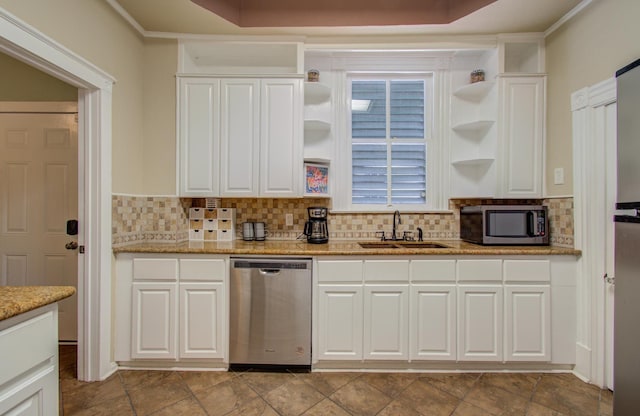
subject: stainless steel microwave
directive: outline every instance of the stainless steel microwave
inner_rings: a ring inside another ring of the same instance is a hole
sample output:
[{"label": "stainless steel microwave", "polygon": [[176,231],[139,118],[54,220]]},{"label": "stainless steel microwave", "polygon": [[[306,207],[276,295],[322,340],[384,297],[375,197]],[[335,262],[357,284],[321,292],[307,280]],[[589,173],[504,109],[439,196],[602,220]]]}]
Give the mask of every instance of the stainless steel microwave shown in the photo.
[{"label": "stainless steel microwave", "polygon": [[549,227],[547,207],[540,205],[479,205],[462,207],[460,211],[460,236],[462,240],[483,245],[549,245]]}]

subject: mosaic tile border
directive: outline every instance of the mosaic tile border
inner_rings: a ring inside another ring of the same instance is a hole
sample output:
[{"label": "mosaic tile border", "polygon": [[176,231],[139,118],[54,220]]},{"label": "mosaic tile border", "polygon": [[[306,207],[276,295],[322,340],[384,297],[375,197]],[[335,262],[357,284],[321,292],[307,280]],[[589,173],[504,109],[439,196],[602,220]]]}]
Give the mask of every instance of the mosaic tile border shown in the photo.
[{"label": "mosaic tile border", "polygon": [[134,196],[113,194],[112,199],[112,246],[119,247],[141,242],[150,241],[173,243],[188,240],[188,210],[192,202],[190,198],[183,198],[156,196]]}]

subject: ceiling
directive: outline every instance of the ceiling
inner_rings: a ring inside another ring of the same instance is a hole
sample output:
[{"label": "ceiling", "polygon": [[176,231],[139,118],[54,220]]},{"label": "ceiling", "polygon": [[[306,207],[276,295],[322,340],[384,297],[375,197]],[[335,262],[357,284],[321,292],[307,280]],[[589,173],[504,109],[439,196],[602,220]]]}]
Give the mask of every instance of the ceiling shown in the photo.
[{"label": "ceiling", "polygon": [[[242,3],[261,4],[262,19],[253,19],[249,26],[266,25],[271,27],[241,27],[200,6],[191,0],[106,0],[120,12],[127,14],[146,32],[212,35],[289,35],[312,36],[379,35],[464,35],[531,32],[543,32],[582,2],[588,2],[592,0],[524,0],[470,1],[469,3],[481,8],[450,23],[444,24],[433,23],[427,24],[406,24],[407,20],[398,20],[401,13],[394,13],[390,11],[398,6],[419,3],[435,5],[446,3],[461,3],[468,0],[422,0],[417,2],[409,0],[366,0],[370,8],[379,7],[378,14],[370,12],[377,20],[359,21],[340,18],[339,23],[323,21],[326,26],[318,26],[318,20],[312,19],[310,15],[324,13],[325,17],[342,15],[344,10],[339,13],[334,10],[294,7],[285,8],[285,4],[302,3],[306,0],[289,1],[285,0],[256,1],[246,0],[222,0],[216,1],[230,7]],[[322,0],[318,2],[338,8],[340,4],[364,4],[359,0]],[[237,9],[218,12],[233,20],[240,21]],[[382,24],[379,15],[388,15],[392,22]],[[265,4],[273,5],[271,11],[264,9]],[[204,3],[215,3],[210,0],[194,0]],[[366,10],[359,13],[364,16]],[[373,21],[377,23],[369,25]]]},{"label": "ceiling", "polygon": [[465,16],[497,0],[325,0],[321,1],[273,0],[266,2],[262,0],[190,0],[241,27],[289,27],[293,21],[298,26],[308,27],[339,26],[372,26],[430,24],[446,24]]}]

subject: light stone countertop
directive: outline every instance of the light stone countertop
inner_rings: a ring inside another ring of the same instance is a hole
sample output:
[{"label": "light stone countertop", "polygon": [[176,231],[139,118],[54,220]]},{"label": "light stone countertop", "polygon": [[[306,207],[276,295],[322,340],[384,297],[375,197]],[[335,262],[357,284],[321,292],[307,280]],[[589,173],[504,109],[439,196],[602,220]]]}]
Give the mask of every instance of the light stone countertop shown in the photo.
[{"label": "light stone countertop", "polygon": [[7,319],[12,317],[64,299],[71,296],[76,293],[76,289],[71,286],[0,286],[0,321]]},{"label": "light stone countertop", "polygon": [[[363,248],[359,246],[357,241],[331,241],[326,244],[310,244],[303,240],[270,240],[263,242],[246,242],[242,240],[235,240],[230,242],[213,242],[191,241],[180,243],[140,243],[114,248],[113,253],[164,253],[187,254],[264,255],[293,256],[322,256],[363,255],[567,255],[578,256],[582,253],[576,249],[551,246],[483,246],[456,240],[429,240],[443,245],[447,248]],[[366,241],[375,243],[380,241]]]}]

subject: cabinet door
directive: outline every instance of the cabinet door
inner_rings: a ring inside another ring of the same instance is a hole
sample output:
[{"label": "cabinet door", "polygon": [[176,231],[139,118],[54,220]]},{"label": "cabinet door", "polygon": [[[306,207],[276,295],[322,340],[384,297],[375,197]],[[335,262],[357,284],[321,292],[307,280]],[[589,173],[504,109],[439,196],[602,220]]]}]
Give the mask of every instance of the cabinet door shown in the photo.
[{"label": "cabinet door", "polygon": [[49,416],[58,415],[59,405],[59,379],[57,365],[49,364],[44,367],[39,368],[35,371],[28,372],[24,378],[14,380],[14,384],[9,384],[9,389],[0,389],[0,416]]},{"label": "cabinet door", "polygon": [[317,358],[321,360],[362,360],[362,354],[363,290],[361,285],[319,285],[318,323],[318,351]]},{"label": "cabinet door", "polygon": [[551,357],[550,350],[551,341],[550,336],[550,287],[545,285],[537,286],[518,286],[506,285],[505,289],[506,307],[506,346],[505,361],[550,361]]},{"label": "cabinet door", "polygon": [[530,76],[528,77],[506,77],[501,80],[502,101],[500,145],[500,161],[501,171],[498,176],[502,186],[498,186],[502,197],[513,197],[517,198],[534,197],[542,197],[543,160],[545,127],[545,78],[541,76]]},{"label": "cabinet door", "polygon": [[221,155],[220,159],[221,173],[221,196],[257,196],[258,191],[259,157],[260,101],[260,81],[255,79],[226,79],[221,81]]},{"label": "cabinet door", "polygon": [[400,286],[365,285],[364,292],[364,359],[387,359],[408,360],[408,301],[409,295],[408,285]]},{"label": "cabinet door", "polygon": [[411,327],[410,332],[410,359],[415,360],[456,360],[456,285],[413,285],[411,289],[410,316]]},{"label": "cabinet door", "polygon": [[178,115],[179,147],[179,171],[178,175],[180,196],[219,196],[219,148],[220,144],[219,129],[219,80],[207,78],[190,79],[182,77],[179,81],[179,111]]},{"label": "cabinet door", "polygon": [[458,360],[465,361],[501,361],[503,354],[503,299],[502,286],[464,286],[460,285],[458,291]]},{"label": "cabinet door", "polygon": [[223,283],[180,283],[180,310],[179,314],[180,330],[180,358],[224,358],[224,334],[225,316]]},{"label": "cabinet door", "polygon": [[301,189],[303,166],[302,152],[303,148],[302,92],[302,79],[272,79],[262,81],[261,95],[260,166],[260,195],[272,197],[295,197],[301,195]]},{"label": "cabinet door", "polygon": [[175,331],[177,318],[176,307],[177,283],[133,282],[132,287],[132,339],[131,358],[142,358],[176,359],[176,335]]}]

